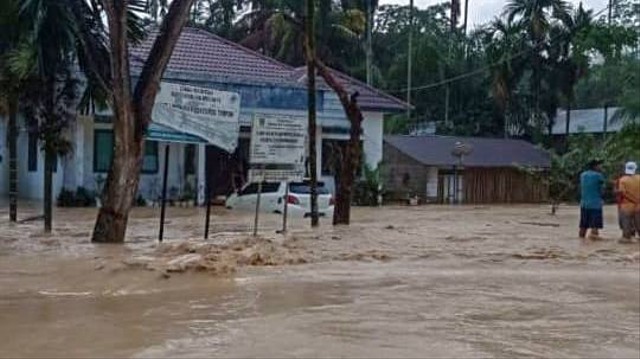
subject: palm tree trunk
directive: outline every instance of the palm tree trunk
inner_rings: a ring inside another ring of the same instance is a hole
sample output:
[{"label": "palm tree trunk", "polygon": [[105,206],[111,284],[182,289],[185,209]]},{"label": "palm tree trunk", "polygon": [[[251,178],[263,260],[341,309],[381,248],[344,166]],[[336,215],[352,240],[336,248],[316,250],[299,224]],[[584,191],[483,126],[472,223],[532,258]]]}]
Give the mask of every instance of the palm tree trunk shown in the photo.
[{"label": "palm tree trunk", "polygon": [[314,28],[315,0],[306,0],[306,19],[305,23],[306,47],[307,77],[308,103],[308,126],[309,148],[309,160],[311,208],[311,226],[316,228],[319,224],[318,209],[317,176],[317,163],[316,140],[317,133],[316,112],[316,85],[315,78],[316,74],[315,63],[315,37]]},{"label": "palm tree trunk", "polygon": [[44,177],[44,222],[44,229],[46,233],[50,233],[52,229],[52,193],[53,171],[53,167],[56,154],[51,152],[53,151],[45,143],[45,150]]},{"label": "palm tree trunk", "polygon": [[372,40],[373,24],[374,10],[372,0],[366,0],[366,50],[366,82],[368,85],[372,85],[372,75],[373,57]]},{"label": "palm tree trunk", "polygon": [[11,222],[17,222],[17,207],[18,185],[17,179],[18,175],[17,156],[17,111],[18,105],[17,100],[12,98],[9,102],[9,114],[7,138],[9,157],[9,204],[10,208],[9,213]]}]

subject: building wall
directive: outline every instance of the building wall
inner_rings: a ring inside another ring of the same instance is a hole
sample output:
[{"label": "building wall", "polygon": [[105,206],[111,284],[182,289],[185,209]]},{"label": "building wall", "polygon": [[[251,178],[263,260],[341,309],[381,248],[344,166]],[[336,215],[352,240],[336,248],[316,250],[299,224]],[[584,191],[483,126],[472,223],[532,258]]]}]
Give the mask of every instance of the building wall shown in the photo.
[{"label": "building wall", "polygon": [[[95,123],[92,117],[79,116],[69,129],[67,135],[74,145],[73,155],[58,161],[58,170],[54,175],[54,196],[58,195],[62,188],[74,190],[81,186],[91,190],[96,190],[99,178],[106,178],[106,173],[95,173],[93,168],[94,152],[94,130],[99,129],[111,129],[111,123]],[[324,92],[319,104],[317,141],[318,175],[331,191],[335,190],[334,178],[330,176],[322,176],[322,139],[348,140],[348,130],[350,126],[337,96],[332,92]],[[38,153],[38,171],[32,172],[27,171],[28,137],[26,131],[22,125],[18,139],[19,192],[21,197],[39,199],[43,198],[43,172],[44,162],[42,154]],[[366,163],[374,169],[383,160],[383,112],[365,112],[363,127],[363,147]],[[182,188],[185,182],[184,173],[184,144],[170,144],[170,157],[168,187]],[[139,193],[146,198],[155,198],[159,196],[165,144],[160,144],[158,149],[159,165],[158,173],[141,175]],[[242,107],[239,120],[242,126],[249,126],[255,113],[264,113],[294,115],[306,119],[308,111],[298,108],[292,109],[253,107]],[[1,139],[0,154],[3,158],[0,162],[0,195],[8,195],[8,172],[5,119],[0,119],[0,133]],[[323,128],[341,129],[340,133],[323,133]],[[108,111],[99,113],[101,115],[110,115]],[[211,88],[219,87],[212,83]]]},{"label": "building wall", "polygon": [[[76,137],[76,147],[85,148],[83,152],[78,154],[72,170],[68,171],[69,180],[65,182],[67,188],[74,189],[80,186],[96,191],[100,180],[106,179],[107,174],[95,172],[93,164],[95,154],[94,153],[95,130],[111,130],[113,125],[106,123],[94,123],[90,116],[79,120],[76,124],[76,133],[85,135]],[[167,181],[168,195],[173,187],[181,194],[187,179],[184,173],[185,158],[184,151],[186,144],[158,142],[158,171],[151,174],[141,173],[138,194],[148,200],[158,200],[161,195],[162,178],[164,167],[166,147],[169,146],[169,165]]]},{"label": "building wall", "polygon": [[[36,171],[30,171],[28,167],[29,150],[28,141],[29,135],[23,118],[19,116],[18,123],[17,153],[18,163],[18,192],[20,197],[30,199],[42,199],[44,192],[44,154],[40,149],[40,144],[38,141],[37,162]],[[64,177],[64,169],[66,165],[70,160],[69,158],[59,158],[57,164],[57,168],[53,175],[53,192],[55,197],[59,193],[63,185]],[[8,176],[8,168],[4,175]]]},{"label": "building wall", "polygon": [[465,181],[465,197],[467,203],[538,203],[548,201],[548,187],[539,180],[515,168],[467,168],[464,173]]},{"label": "building wall", "polygon": [[[401,152],[395,148],[385,143],[383,147],[384,179],[388,200],[398,200],[405,199],[410,195],[417,195],[423,200],[427,200],[427,185],[430,176],[430,172],[429,168]],[[431,170],[431,178],[433,175],[433,170]]]}]

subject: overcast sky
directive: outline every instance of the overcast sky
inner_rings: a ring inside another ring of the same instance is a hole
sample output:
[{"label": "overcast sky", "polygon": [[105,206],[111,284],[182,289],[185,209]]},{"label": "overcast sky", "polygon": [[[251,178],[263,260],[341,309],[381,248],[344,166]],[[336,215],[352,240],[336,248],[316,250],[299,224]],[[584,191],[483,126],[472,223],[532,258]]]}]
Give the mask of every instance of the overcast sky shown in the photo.
[{"label": "overcast sky", "polygon": [[[469,20],[472,25],[484,23],[500,15],[507,0],[469,0]],[[608,4],[608,0],[582,0],[584,8],[593,9],[597,12],[605,8]],[[415,6],[422,8],[444,2],[441,0],[414,0]],[[380,4],[392,4],[409,5],[409,0],[380,0]],[[579,0],[568,0],[576,6],[582,1]],[[464,6],[464,0],[461,1],[463,8]]]}]

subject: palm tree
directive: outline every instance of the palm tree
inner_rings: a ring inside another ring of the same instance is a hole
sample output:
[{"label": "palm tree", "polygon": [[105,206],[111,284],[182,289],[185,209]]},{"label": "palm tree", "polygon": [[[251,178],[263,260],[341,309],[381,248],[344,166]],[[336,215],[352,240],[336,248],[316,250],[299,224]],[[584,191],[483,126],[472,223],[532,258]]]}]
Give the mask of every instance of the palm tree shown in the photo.
[{"label": "palm tree", "polygon": [[570,19],[565,23],[565,27],[558,30],[559,34],[555,42],[560,49],[561,58],[557,65],[557,78],[560,79],[560,90],[566,103],[566,113],[565,132],[567,140],[570,132],[571,111],[575,97],[575,88],[579,80],[586,75],[589,66],[588,49],[583,42],[587,39],[594,26],[593,19],[593,11],[584,9],[581,3]]},{"label": "palm tree", "polygon": [[[82,0],[22,0],[16,18],[19,24],[22,36],[19,44],[7,57],[14,74],[26,85],[22,90],[23,110],[31,128],[38,133],[45,159],[44,174],[44,206],[45,230],[50,232],[52,224],[52,179],[56,158],[71,151],[71,144],[63,138],[63,133],[69,123],[73,118],[74,106],[78,105],[79,96],[78,79],[74,77],[72,69],[77,66],[82,70],[87,80],[88,85],[82,98],[94,97],[100,93],[104,98],[110,69],[109,53],[106,43],[106,31],[96,1],[87,2]],[[129,3],[128,29],[131,37],[139,39],[142,31],[136,11],[143,9],[144,3],[136,0]]]},{"label": "palm tree", "polygon": [[[242,16],[236,23],[235,27],[241,44],[292,65],[299,66],[305,63],[303,20],[305,16],[304,2],[297,0],[252,1],[252,9]],[[338,51],[344,51],[355,44],[365,29],[365,14],[359,10],[351,8],[346,10],[331,0],[319,0],[316,9],[315,17],[316,53],[334,68],[345,69],[344,58]]]},{"label": "palm tree", "polygon": [[10,64],[7,54],[11,53],[17,47],[20,35],[19,24],[17,20],[18,8],[18,0],[7,0],[0,7],[0,54],[0,97],[0,114],[8,116],[8,125],[7,138],[9,158],[9,185],[10,221],[17,222],[17,179],[18,170],[17,163],[17,119],[18,105],[20,90],[20,81],[12,70]]},{"label": "palm tree", "polygon": [[30,105],[25,107],[25,113],[28,121],[38,132],[45,158],[44,173],[44,205],[45,231],[50,232],[52,227],[52,177],[57,155],[68,152],[70,148],[69,142],[63,139],[62,133],[71,117],[65,109],[75,95],[74,81],[70,72],[76,50],[76,44],[79,39],[76,22],[68,2],[53,0],[23,0],[18,17],[26,35],[24,40],[16,51],[11,56],[11,60],[15,65],[16,72],[23,78],[28,78],[30,82],[35,83],[25,95],[25,101]]},{"label": "palm tree", "polygon": [[[505,13],[510,22],[514,22],[525,30],[530,41],[529,45],[531,50],[532,72],[531,88],[534,99],[535,108],[534,113],[536,125],[540,125],[541,107],[541,93],[543,77],[543,68],[544,58],[542,54],[548,45],[549,33],[554,21],[558,21],[564,23],[570,21],[570,5],[564,0],[510,0],[506,6]],[[552,127],[552,119],[547,122],[548,127]]]},{"label": "palm tree", "polygon": [[490,34],[486,40],[487,45],[485,50],[488,59],[490,63],[495,64],[491,69],[490,73],[491,79],[491,92],[494,100],[504,119],[504,136],[508,138],[510,122],[509,121],[514,94],[521,77],[524,69],[519,58],[513,58],[513,55],[521,51],[524,46],[520,34],[520,28],[511,22],[496,19],[486,31]]}]

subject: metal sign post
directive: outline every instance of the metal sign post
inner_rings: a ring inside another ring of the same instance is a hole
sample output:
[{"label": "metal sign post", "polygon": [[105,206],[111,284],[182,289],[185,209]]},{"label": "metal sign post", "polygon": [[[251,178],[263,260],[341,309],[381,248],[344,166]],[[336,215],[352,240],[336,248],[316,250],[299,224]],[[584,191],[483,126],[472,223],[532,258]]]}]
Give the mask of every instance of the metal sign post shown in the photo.
[{"label": "metal sign post", "polygon": [[[205,143],[213,145],[229,153],[233,153],[237,149],[239,134],[239,117],[240,113],[241,97],[239,93],[216,90],[204,87],[165,82],[161,82],[155,101],[151,116],[152,122],[148,129],[146,137],[158,141],[165,141],[183,143]],[[163,185],[162,207],[159,240],[163,239],[169,149],[167,146],[166,151]],[[211,198],[210,191],[207,191],[207,214],[204,236],[207,240],[209,230]]]},{"label": "metal sign post", "polygon": [[206,213],[205,226],[204,239],[206,240],[208,239],[210,224],[211,201],[211,191],[212,191],[211,187],[206,190]]},{"label": "metal sign post", "polygon": [[164,228],[166,208],[167,186],[168,169],[169,161],[169,150],[170,146],[167,142],[165,149],[165,153],[163,174],[162,193],[161,211],[160,224],[159,235],[158,239],[160,243],[163,241]]},{"label": "metal sign post", "polygon": [[289,187],[289,182],[285,182],[285,192],[284,199],[283,220],[283,227],[281,233],[284,234],[287,232],[287,228],[288,210]]},{"label": "metal sign post", "polygon": [[256,114],[253,118],[250,148],[250,163],[249,178],[252,183],[258,183],[258,189],[254,230],[254,237],[257,233],[262,187],[264,182],[286,183],[286,189],[283,218],[283,224],[282,233],[286,232],[287,226],[288,209],[289,181],[302,181],[304,177],[304,167],[307,151],[306,146],[307,122],[304,117],[286,115]]},{"label": "metal sign post", "polygon": [[259,216],[261,200],[262,184],[264,182],[260,181],[258,183],[258,187],[256,205],[255,215],[253,236],[256,237],[258,233]]}]

